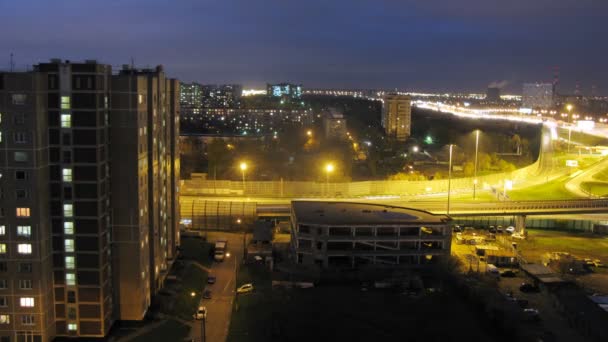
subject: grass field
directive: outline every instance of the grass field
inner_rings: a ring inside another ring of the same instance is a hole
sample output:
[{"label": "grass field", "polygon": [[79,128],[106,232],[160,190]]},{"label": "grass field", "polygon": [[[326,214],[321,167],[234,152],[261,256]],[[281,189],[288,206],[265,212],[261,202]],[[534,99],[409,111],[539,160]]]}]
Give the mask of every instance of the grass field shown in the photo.
[{"label": "grass field", "polygon": [[541,185],[534,186],[522,189],[514,190],[508,192],[508,195],[511,200],[548,200],[571,199],[579,198],[565,189],[564,184],[569,177],[565,176]]},{"label": "grass field", "polygon": [[608,182],[608,168],[606,169],[604,169],[598,173],[597,173],[592,177],[596,180],[601,181]]},{"label": "grass field", "polygon": [[528,229],[529,240],[518,242],[521,253],[528,261],[535,262],[539,262],[543,254],[549,252],[567,252],[582,258],[600,258],[604,263],[608,262],[608,236],[597,235],[586,233],[573,233],[560,231],[538,230]]}]

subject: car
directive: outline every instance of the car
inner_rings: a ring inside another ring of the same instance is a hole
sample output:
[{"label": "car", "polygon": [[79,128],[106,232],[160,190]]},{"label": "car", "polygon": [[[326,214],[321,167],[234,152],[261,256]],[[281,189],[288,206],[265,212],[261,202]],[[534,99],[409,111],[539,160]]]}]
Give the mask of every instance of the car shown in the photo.
[{"label": "car", "polygon": [[498,234],[502,234],[503,232],[503,228],[500,224],[498,227],[497,225],[496,232]]},{"label": "car", "polygon": [[535,292],[540,292],[540,288],[536,285],[529,283],[524,282],[524,283],[521,284],[519,288],[521,292],[526,292],[530,293]]},{"label": "car", "polygon": [[209,275],[207,278],[207,283],[209,284],[213,284],[215,283],[217,279],[215,275]]},{"label": "car", "polygon": [[515,231],[515,227],[511,226],[508,226],[505,230],[506,233],[513,234]]},{"label": "car", "polygon": [[496,226],[489,226],[488,232],[489,231],[491,233],[495,234],[497,231],[495,227]]},{"label": "car", "polygon": [[499,274],[503,277],[516,277],[517,273],[515,271],[511,270],[506,270]]},{"label": "car", "polygon": [[210,299],[212,298],[212,294],[210,290],[205,290],[203,293],[203,298],[206,299]]},{"label": "car", "polygon": [[518,239],[522,240],[526,238],[525,237],[523,234],[519,233],[514,233],[510,236],[514,239]]},{"label": "car", "polygon": [[253,291],[254,288],[252,284],[248,283],[241,286],[237,289],[237,293],[240,294],[248,293]]},{"label": "car", "polygon": [[533,321],[539,321],[540,319],[539,310],[538,310],[534,308],[527,308],[522,310],[526,319]]},{"label": "car", "polygon": [[462,228],[458,225],[454,225],[453,228],[453,232],[462,232]]},{"label": "car", "polygon": [[205,306],[199,306],[194,316],[196,320],[202,320],[207,318],[207,310]]}]

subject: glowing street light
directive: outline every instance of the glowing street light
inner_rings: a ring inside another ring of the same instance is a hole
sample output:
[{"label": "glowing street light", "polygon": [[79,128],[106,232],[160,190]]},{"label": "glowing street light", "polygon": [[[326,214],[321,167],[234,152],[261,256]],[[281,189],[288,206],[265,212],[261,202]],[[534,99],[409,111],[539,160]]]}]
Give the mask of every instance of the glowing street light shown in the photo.
[{"label": "glowing street light", "polygon": [[243,194],[245,191],[245,173],[248,167],[247,163],[245,162],[241,162],[240,164],[240,168],[242,172],[242,180]]},{"label": "glowing street light", "polygon": [[191,297],[195,297],[196,293],[193,291],[190,293]]},{"label": "glowing street light", "polygon": [[476,130],[476,143],[475,154],[474,173],[474,180],[473,199],[476,199],[476,194],[477,178],[478,158],[478,154],[479,140],[480,130]]},{"label": "glowing street light", "polygon": [[325,167],[326,177],[326,184],[328,194],[329,192],[329,182],[330,172],[331,174],[334,170],[334,165],[331,163],[327,163]]},{"label": "glowing street light", "polygon": [[313,130],[307,130],[306,134],[308,135],[306,136],[312,137],[313,132],[311,131]]},{"label": "glowing street light", "polygon": [[415,153],[419,152],[419,147],[417,146],[413,146],[412,151]]}]

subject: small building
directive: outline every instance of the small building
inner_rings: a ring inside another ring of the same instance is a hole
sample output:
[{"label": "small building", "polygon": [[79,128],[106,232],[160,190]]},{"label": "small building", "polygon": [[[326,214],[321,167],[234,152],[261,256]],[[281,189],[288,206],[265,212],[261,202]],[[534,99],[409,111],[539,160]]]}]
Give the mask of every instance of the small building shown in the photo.
[{"label": "small building", "polygon": [[316,265],[323,269],[332,268],[347,268],[356,269],[362,266],[375,265],[384,265],[396,267],[423,267],[436,263],[450,256],[451,229],[448,225],[450,218],[444,215],[437,215],[421,210],[371,203],[308,201],[292,201],[291,212],[291,248],[296,264]]},{"label": "small building", "polygon": [[252,238],[250,242],[247,247],[247,258],[251,258],[256,256],[263,257],[263,258],[272,256],[272,243],[274,236],[274,226],[273,222],[264,220],[259,220],[254,223]]},{"label": "small building", "polygon": [[331,108],[323,112],[323,127],[325,138],[330,139],[345,139],[347,135],[347,122],[342,112],[340,112],[333,108]]}]

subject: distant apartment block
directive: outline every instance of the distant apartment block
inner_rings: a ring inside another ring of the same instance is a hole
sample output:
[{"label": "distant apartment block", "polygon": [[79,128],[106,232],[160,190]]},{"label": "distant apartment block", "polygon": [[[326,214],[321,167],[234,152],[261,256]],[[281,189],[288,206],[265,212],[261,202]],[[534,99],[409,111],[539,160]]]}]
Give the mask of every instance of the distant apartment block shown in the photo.
[{"label": "distant apartment block", "polygon": [[188,116],[195,115],[200,115],[202,111],[203,105],[203,85],[194,82],[192,83],[180,83],[180,98],[179,100],[181,109],[181,113]]},{"label": "distant apartment block", "polygon": [[486,95],[485,100],[491,102],[499,102],[501,99],[500,95],[501,93],[501,88],[497,87],[488,87],[486,93]]},{"label": "distant apartment block", "polygon": [[347,135],[347,122],[342,112],[340,112],[334,108],[329,109],[324,111],[322,115],[323,115],[323,127],[324,135],[326,139],[345,139]]},{"label": "distant apartment block", "polygon": [[288,83],[281,83],[277,84],[267,84],[267,95],[273,97],[283,97],[293,99],[297,99],[301,98],[302,94],[302,86],[300,85]]},{"label": "distant apartment block", "polygon": [[57,337],[103,338],[117,319],[142,319],[175,252],[179,217],[177,204],[179,165],[177,138],[179,86],[176,81],[166,79],[160,68],[145,72],[145,77],[129,79],[124,75],[112,75],[111,67],[92,60],[81,63],[52,60],[37,65],[29,72],[0,72],[0,146],[7,152],[0,162],[0,214],[0,301],[6,305],[0,305],[0,341],[50,341]]},{"label": "distant apartment block", "polygon": [[201,100],[203,108],[240,108],[242,93],[242,86],[235,84],[226,84],[222,85],[202,85],[202,95]]},{"label": "distant apartment block", "polygon": [[298,264],[315,265],[323,269],[340,268],[355,269],[377,265],[400,267],[425,267],[439,262],[450,255],[451,230],[448,224],[449,218],[444,215],[435,215],[424,211],[369,203],[305,201],[292,201],[291,216],[292,228],[291,235],[291,248],[294,259]]},{"label": "distant apartment block", "polygon": [[522,102],[522,108],[541,109],[547,109],[553,107],[554,95],[554,85],[551,83],[526,83],[523,85]]},{"label": "distant apartment block", "polygon": [[405,141],[411,134],[411,99],[409,95],[404,95],[388,94],[383,97],[382,121],[382,125],[388,137],[400,141]]}]

